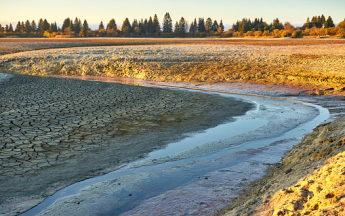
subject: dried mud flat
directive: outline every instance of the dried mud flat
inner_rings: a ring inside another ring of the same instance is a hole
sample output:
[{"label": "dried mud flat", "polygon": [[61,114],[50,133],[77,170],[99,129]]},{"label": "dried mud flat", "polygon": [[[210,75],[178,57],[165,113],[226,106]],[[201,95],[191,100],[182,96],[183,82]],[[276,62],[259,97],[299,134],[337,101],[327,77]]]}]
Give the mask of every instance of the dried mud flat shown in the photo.
[{"label": "dried mud flat", "polygon": [[168,143],[174,140],[183,138],[183,134],[205,129],[226,121],[231,121],[231,117],[244,114],[251,106],[250,104],[218,96],[172,90],[87,81],[19,75],[16,75],[0,84],[0,147],[0,195],[0,214],[13,215],[25,211],[39,203],[45,197],[50,195],[60,188],[75,182],[116,169],[121,164],[141,158],[154,149],[162,148]]}]

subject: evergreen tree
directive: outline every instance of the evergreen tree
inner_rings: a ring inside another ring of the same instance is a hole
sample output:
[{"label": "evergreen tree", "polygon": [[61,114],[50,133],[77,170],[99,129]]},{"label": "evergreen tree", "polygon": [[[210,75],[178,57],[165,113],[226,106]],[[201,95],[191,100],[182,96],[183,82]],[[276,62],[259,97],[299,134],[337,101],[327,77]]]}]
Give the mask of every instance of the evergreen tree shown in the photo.
[{"label": "evergreen tree", "polygon": [[130,22],[128,18],[126,18],[123,23],[122,28],[121,26],[121,30],[125,36],[129,36],[129,35],[131,32],[131,26]]},{"label": "evergreen tree", "polygon": [[134,19],[132,23],[132,31],[137,34],[139,34],[140,33],[139,24],[137,20],[138,19]]},{"label": "evergreen tree", "polygon": [[331,17],[329,16],[324,25],[324,29],[325,28],[335,27],[334,23]]},{"label": "evergreen tree", "polygon": [[7,33],[9,31],[9,27],[6,23],[5,30]]},{"label": "evergreen tree", "polygon": [[8,32],[13,32],[13,27],[11,23],[10,24],[8,30]]},{"label": "evergreen tree", "polygon": [[70,20],[69,29],[72,33],[74,30],[74,25],[72,20]]},{"label": "evergreen tree", "polygon": [[116,23],[114,19],[111,19],[107,25],[107,31],[112,30],[116,30],[117,28],[117,27]]},{"label": "evergreen tree", "polygon": [[[194,20],[194,26],[193,31],[195,34],[198,30],[198,27],[196,17]],[[193,35],[194,35],[194,34],[193,33]]]},{"label": "evergreen tree", "polygon": [[271,25],[271,30],[273,31],[275,29],[279,29],[280,30],[284,28],[283,24],[280,22],[278,18],[277,18],[275,19],[274,19],[272,24]]},{"label": "evergreen tree", "polygon": [[159,33],[160,31],[160,26],[158,18],[156,14],[154,15],[153,24],[153,33]]},{"label": "evergreen tree", "polygon": [[16,26],[15,31],[15,32],[19,33],[21,29],[21,23],[19,20]]},{"label": "evergreen tree", "polygon": [[222,32],[224,32],[224,27],[223,22],[224,21],[220,20],[219,27],[221,27]]},{"label": "evergreen tree", "polygon": [[174,27],[174,33],[177,35],[179,35],[179,25],[177,20]]},{"label": "evergreen tree", "polygon": [[172,20],[169,13],[168,12],[164,15],[163,22],[163,32],[167,33],[171,33],[172,31]]},{"label": "evergreen tree", "polygon": [[208,17],[205,24],[206,32],[210,32],[212,29],[212,20],[209,16],[209,19]]},{"label": "evergreen tree", "polygon": [[24,32],[25,24],[23,21],[21,24],[20,32]]},{"label": "evergreen tree", "polygon": [[199,32],[206,32],[205,23],[204,22],[204,18],[199,18],[198,23],[198,29],[197,27],[198,31]]},{"label": "evergreen tree", "polygon": [[81,20],[76,17],[74,21],[74,30],[76,34],[80,34],[79,33],[81,30],[82,29]]},{"label": "evergreen tree", "polygon": [[143,35],[147,35],[148,33],[148,21],[146,18],[143,23]]},{"label": "evergreen tree", "polygon": [[50,26],[47,20],[45,19],[44,19],[41,29],[41,33],[45,33],[43,32],[48,31]]},{"label": "evergreen tree", "polygon": [[25,23],[24,31],[27,33],[29,33],[33,30],[31,30],[31,25],[29,20],[28,19]]},{"label": "evergreen tree", "polygon": [[196,27],[195,29],[196,23],[195,25],[193,21],[190,26],[189,33],[193,34],[191,35],[194,36],[196,31],[195,32]]},{"label": "evergreen tree", "polygon": [[35,32],[37,28],[36,24],[34,20],[32,20],[31,24],[31,28],[33,32]]},{"label": "evergreen tree", "polygon": [[322,14],[321,17],[321,26],[323,26],[325,24],[326,20],[325,16]]},{"label": "evergreen tree", "polygon": [[181,17],[180,22],[179,20],[178,27],[179,33],[181,36],[185,36],[188,26],[188,25],[185,19],[183,18],[185,17]]},{"label": "evergreen tree", "polygon": [[52,33],[53,32],[54,24],[52,22],[51,24],[48,31],[50,32],[48,33]]},{"label": "evergreen tree", "polygon": [[104,26],[102,20],[101,23],[99,25],[99,29],[97,30],[104,30]]},{"label": "evergreen tree", "polygon": [[43,24],[43,19],[41,18],[38,23],[37,31],[41,31]]},{"label": "evergreen tree", "polygon": [[58,27],[56,22],[55,20],[53,28],[53,32],[57,32],[58,31]]},{"label": "evergreen tree", "polygon": [[66,18],[63,23],[62,28],[63,33],[67,27],[68,28],[70,26],[70,22],[71,22],[70,18]]},{"label": "evergreen tree", "polygon": [[217,30],[219,26],[217,20],[214,20],[213,24],[212,25],[212,31],[217,32]]},{"label": "evergreen tree", "polygon": [[147,29],[149,35],[152,36],[154,30],[152,17],[150,15],[149,19]]},{"label": "evergreen tree", "polygon": [[89,28],[88,24],[85,18],[81,31],[81,35],[84,37],[88,36],[87,35],[87,31],[89,30]]}]

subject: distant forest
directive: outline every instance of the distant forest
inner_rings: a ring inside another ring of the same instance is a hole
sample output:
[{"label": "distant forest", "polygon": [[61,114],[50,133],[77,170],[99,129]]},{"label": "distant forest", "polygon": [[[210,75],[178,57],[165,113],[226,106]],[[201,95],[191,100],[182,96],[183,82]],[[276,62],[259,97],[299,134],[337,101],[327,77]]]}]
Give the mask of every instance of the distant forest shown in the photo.
[{"label": "distant forest", "polygon": [[77,17],[73,20],[67,17],[60,28],[56,23],[50,23],[45,19],[40,19],[36,25],[35,21],[18,22],[15,28],[11,24],[3,26],[0,25],[0,37],[94,37],[206,37],[210,36],[227,37],[292,37],[315,36],[336,36],[345,37],[345,19],[336,26],[330,16],[326,19],[324,15],[311,17],[313,19],[308,18],[302,27],[296,27],[287,22],[282,24],[277,17],[270,25],[261,18],[256,18],[252,20],[245,18],[233,24],[231,29],[225,31],[223,21],[212,20],[211,18],[204,19],[204,18],[195,19],[189,24],[183,17],[174,24],[169,13],[165,13],[161,25],[157,15],[144,19],[139,20],[135,19],[131,23],[127,17],[123,22],[121,28],[117,26],[115,19],[111,19],[106,26],[101,20],[97,30],[90,30],[87,20],[82,21]]}]

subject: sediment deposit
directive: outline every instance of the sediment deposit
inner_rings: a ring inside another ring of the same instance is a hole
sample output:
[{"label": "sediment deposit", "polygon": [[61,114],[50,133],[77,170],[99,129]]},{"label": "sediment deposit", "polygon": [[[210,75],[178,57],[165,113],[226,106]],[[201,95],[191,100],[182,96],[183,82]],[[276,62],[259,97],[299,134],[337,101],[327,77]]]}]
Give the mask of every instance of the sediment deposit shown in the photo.
[{"label": "sediment deposit", "polygon": [[345,162],[344,158],[345,142],[345,117],[340,117],[334,121],[317,127],[314,132],[304,137],[301,143],[293,147],[291,151],[283,158],[282,163],[275,164],[266,176],[258,180],[245,189],[242,196],[237,199],[227,208],[220,213],[222,215],[324,215],[342,215],[345,205],[344,199],[345,195],[344,186],[344,172]]},{"label": "sediment deposit", "polygon": [[7,72],[34,75],[41,75],[45,76],[56,75],[107,76],[132,77],[147,80],[175,82],[213,83],[218,82],[237,82],[261,84],[279,84],[302,88],[301,93],[307,92],[311,94],[343,94],[345,90],[344,82],[345,78],[345,44],[328,44],[324,45],[272,46],[224,45],[204,45],[134,46],[112,47],[77,48],[45,50],[7,55],[2,57],[1,67]]},{"label": "sediment deposit", "polygon": [[16,75],[0,84],[0,195],[0,214],[15,214],[26,210],[40,202],[43,198],[53,193],[57,189],[77,181],[115,169],[122,164],[143,157],[153,149],[162,148],[168,143],[174,140],[183,138],[183,134],[208,128],[225,121],[231,121],[231,117],[244,114],[251,106],[247,103],[214,95],[135,86],[68,79]]}]

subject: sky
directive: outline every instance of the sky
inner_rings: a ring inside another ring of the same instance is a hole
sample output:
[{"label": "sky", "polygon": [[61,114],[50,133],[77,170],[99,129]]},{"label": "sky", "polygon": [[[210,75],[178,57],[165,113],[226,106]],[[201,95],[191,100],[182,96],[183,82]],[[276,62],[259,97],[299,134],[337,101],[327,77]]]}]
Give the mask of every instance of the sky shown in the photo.
[{"label": "sky", "polygon": [[132,21],[134,19],[148,18],[156,13],[161,23],[165,13],[169,11],[174,23],[183,16],[190,24],[196,18],[202,17],[206,18],[210,17],[214,20],[218,21],[222,19],[225,26],[229,28],[237,20],[244,18],[248,18],[253,19],[257,17],[262,17],[267,23],[271,23],[274,18],[278,18],[283,24],[287,21],[297,26],[301,25],[306,21],[307,17],[324,14],[326,18],[330,15],[335,23],[339,23],[345,19],[345,0],[260,0],[187,0],[96,0],[10,0],[0,0],[0,24],[16,23],[19,21],[34,20],[37,22],[41,18],[46,19],[50,22],[56,22],[60,25],[65,18],[69,17],[73,19],[78,16],[82,21],[86,19],[92,28],[96,28],[102,19],[105,25],[114,17],[118,26],[122,25],[123,20],[127,17]]}]

